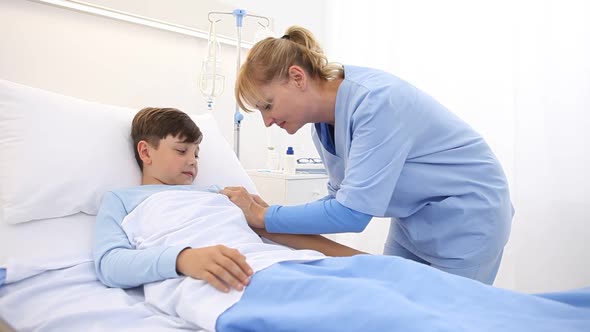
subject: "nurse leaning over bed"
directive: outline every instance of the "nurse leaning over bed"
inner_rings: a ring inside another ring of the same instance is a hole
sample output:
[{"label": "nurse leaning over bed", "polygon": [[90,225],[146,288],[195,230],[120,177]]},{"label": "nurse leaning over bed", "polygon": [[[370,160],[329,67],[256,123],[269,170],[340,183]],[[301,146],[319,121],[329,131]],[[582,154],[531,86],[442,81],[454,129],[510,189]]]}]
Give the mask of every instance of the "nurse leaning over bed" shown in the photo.
[{"label": "nurse leaning over bed", "polygon": [[249,195],[243,188],[229,187],[222,190],[245,214],[250,225],[274,233],[314,234],[363,231],[373,216],[393,218],[383,254],[402,256],[448,272],[492,284],[495,278],[509,234],[513,213],[507,181],[501,166],[488,145],[477,132],[427,94],[392,74],[374,69],[329,63],[311,32],[293,25],[282,38],[268,38],[257,43],[250,51],[246,61],[241,67],[236,84],[236,97],[243,110],[260,110],[266,126],[277,125],[292,135],[307,123],[313,124],[312,135],[317,149],[326,166],[329,175],[328,196],[313,203],[295,206],[267,206],[262,199]]}]

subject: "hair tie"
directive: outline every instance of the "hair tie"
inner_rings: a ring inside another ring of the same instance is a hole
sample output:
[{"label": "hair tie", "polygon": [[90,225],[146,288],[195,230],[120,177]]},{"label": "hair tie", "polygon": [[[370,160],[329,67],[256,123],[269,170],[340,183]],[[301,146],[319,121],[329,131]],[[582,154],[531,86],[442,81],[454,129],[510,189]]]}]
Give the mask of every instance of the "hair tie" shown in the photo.
[{"label": "hair tie", "polygon": [[280,38],[283,39],[290,40],[290,36],[287,34],[284,35]]}]

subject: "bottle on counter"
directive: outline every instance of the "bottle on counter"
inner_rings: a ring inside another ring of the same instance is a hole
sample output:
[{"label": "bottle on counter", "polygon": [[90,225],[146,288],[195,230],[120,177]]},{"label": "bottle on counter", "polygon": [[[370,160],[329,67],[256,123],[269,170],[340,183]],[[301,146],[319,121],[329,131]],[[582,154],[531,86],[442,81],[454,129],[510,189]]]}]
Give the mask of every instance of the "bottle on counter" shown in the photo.
[{"label": "bottle on counter", "polygon": [[284,174],[290,175],[294,175],[296,172],[296,161],[293,147],[289,146],[287,149],[286,154],[284,157]]}]

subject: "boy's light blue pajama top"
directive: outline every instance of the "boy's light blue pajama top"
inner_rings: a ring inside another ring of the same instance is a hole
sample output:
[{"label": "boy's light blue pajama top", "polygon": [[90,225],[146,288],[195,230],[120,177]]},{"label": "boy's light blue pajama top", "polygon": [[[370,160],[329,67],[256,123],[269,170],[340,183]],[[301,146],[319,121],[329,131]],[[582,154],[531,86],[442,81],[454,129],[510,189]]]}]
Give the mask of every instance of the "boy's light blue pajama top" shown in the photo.
[{"label": "boy's light blue pajama top", "polygon": [[[140,286],[147,283],[179,277],[176,268],[177,255],[187,246],[158,246],[140,250],[133,247],[121,225],[125,217],[147,198],[153,194],[166,190],[170,190],[171,186],[163,185],[145,185],[122,189],[106,193],[103,197],[96,222],[96,234],[93,254],[97,276],[101,282],[111,287],[128,288]],[[195,186],[174,186],[175,190],[196,190]]]},{"label": "boy's light blue pajama top", "polygon": [[265,216],[266,229],[271,232],[312,234],[362,231],[373,216],[389,217],[393,220],[384,253],[398,255],[427,263],[442,270],[490,283],[494,280],[504,246],[507,242],[514,212],[510,199],[506,177],[497,159],[482,137],[469,126],[428,95],[406,82],[386,72],[367,68],[345,66],[345,77],[337,91],[334,126],[323,123],[314,124],[313,133],[314,143],[327,169],[329,177],[328,187],[330,198],[300,206],[271,206]]}]

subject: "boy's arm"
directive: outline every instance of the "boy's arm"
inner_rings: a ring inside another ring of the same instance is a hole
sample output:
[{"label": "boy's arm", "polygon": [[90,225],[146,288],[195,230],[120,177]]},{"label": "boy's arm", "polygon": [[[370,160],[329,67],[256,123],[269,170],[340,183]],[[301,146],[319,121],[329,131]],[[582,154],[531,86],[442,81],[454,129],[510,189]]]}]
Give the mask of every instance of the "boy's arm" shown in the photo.
[{"label": "boy's arm", "polygon": [[110,192],[104,196],[97,218],[96,227],[96,241],[94,250],[95,270],[100,281],[104,284],[111,287],[129,288],[139,286],[146,283],[178,277],[180,273],[186,276],[207,281],[220,291],[229,292],[229,286],[241,291],[249,282],[249,277],[253,272],[247,263],[245,257],[236,250],[221,245],[199,248],[193,248],[182,246],[160,246],[144,249],[134,249],[121,226],[121,222],[127,214],[121,199],[116,195]]},{"label": "boy's arm", "polygon": [[270,233],[263,229],[254,229],[254,231],[261,236],[280,244],[288,246],[295,249],[310,249],[318,251],[328,256],[353,256],[359,254],[366,254],[366,253],[344,245],[319,235],[282,234],[280,233]]},{"label": "boy's arm", "polygon": [[181,246],[161,246],[139,250],[133,248],[121,226],[121,222],[127,214],[122,202],[114,193],[108,192],[103,198],[102,204],[96,219],[96,237],[93,255],[95,263],[95,270],[100,281],[104,284],[111,287],[129,288],[138,286],[151,282],[174,278],[179,276],[176,270],[176,262],[178,254],[187,247]]}]

